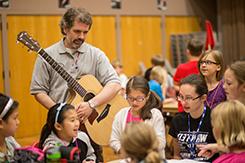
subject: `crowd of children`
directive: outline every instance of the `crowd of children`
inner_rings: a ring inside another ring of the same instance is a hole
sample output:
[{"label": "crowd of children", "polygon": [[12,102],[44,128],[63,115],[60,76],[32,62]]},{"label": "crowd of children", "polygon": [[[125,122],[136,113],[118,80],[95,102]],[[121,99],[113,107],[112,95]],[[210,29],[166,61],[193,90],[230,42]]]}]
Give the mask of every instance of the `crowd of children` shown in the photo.
[{"label": "crowd of children", "polygon": [[[201,161],[218,163],[233,162],[242,162],[245,158],[245,61],[241,60],[233,63],[226,69],[224,64],[222,52],[215,50],[210,50],[202,52],[203,45],[197,40],[190,40],[187,51],[190,61],[186,64],[179,66],[174,77],[176,91],[177,93],[176,98],[183,111],[174,117],[168,134],[173,137],[173,159],[187,159]],[[126,99],[129,105],[129,107],[121,108],[114,118],[111,136],[109,142],[110,147],[117,153],[122,155],[125,160],[131,163],[157,163],[168,162],[165,158],[165,148],[166,140],[164,118],[162,112],[163,102],[167,95],[166,90],[168,74],[164,68],[164,62],[158,58],[159,63],[155,63],[146,74],[147,79],[141,76],[134,76],[128,79],[121,71],[122,67],[119,61],[113,63],[114,68],[118,70],[118,75],[122,76],[123,86],[122,94]],[[42,129],[38,146],[41,150],[46,151],[51,148],[59,146],[76,147],[79,149],[79,158],[82,163],[93,163],[98,162],[89,136],[84,132],[80,131],[80,121],[75,107],[69,104],[63,103],[57,103],[49,109],[46,123]],[[8,96],[1,93],[0,96],[0,162],[13,161],[15,149],[20,147],[13,137],[15,134],[19,124],[18,114],[18,102]],[[181,71],[185,71],[186,75],[182,74]]]}]

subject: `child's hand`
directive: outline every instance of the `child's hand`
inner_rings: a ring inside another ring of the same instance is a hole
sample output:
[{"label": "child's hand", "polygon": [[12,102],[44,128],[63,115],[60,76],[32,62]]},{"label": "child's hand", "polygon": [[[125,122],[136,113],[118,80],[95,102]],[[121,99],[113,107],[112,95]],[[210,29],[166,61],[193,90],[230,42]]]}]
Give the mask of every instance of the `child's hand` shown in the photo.
[{"label": "child's hand", "polygon": [[199,148],[200,152],[199,151],[198,156],[200,156],[208,158],[212,157],[217,151],[218,153],[218,145],[216,144],[198,144],[197,147]]}]

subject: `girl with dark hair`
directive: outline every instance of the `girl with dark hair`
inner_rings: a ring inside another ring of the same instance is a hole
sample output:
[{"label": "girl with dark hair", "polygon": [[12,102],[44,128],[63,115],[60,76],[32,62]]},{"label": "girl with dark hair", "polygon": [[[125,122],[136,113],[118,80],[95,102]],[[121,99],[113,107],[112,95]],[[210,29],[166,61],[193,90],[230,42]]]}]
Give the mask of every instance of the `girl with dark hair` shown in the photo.
[{"label": "girl with dark hair", "polygon": [[170,126],[169,134],[173,137],[174,157],[176,159],[190,159],[198,161],[211,161],[213,160],[218,156],[216,155],[211,158],[202,157],[197,155],[198,151],[197,145],[199,144],[216,143],[212,130],[210,116],[211,112],[210,108],[204,105],[207,95],[208,91],[207,86],[205,82],[199,75],[194,74],[188,76],[180,81],[180,85],[179,94],[176,99],[183,105],[184,112],[178,114],[173,118],[171,128]]},{"label": "girl with dark hair", "polygon": [[63,145],[64,146],[77,146],[80,150],[80,161],[84,160],[86,162],[85,160],[89,159],[90,160],[95,160],[90,163],[95,162],[96,158],[94,154],[94,150],[91,145],[90,142],[89,138],[85,133],[78,130],[79,128],[79,119],[77,115],[76,111],[72,105],[63,103],[59,103],[50,108],[48,113],[47,120],[47,121],[42,130],[39,143],[39,147],[44,150],[45,150],[51,147]]},{"label": "girl with dark hair", "polygon": [[19,123],[18,114],[19,116],[18,109],[18,102],[13,100],[13,99],[5,95],[0,93],[0,162],[8,162],[12,161],[14,154],[14,149],[20,147],[20,146],[15,140],[13,137],[20,122]]},{"label": "girl with dark hair", "polygon": [[142,121],[148,124],[153,127],[156,133],[159,140],[159,150],[162,156],[165,157],[165,150],[164,150],[166,142],[165,135],[165,129],[164,120],[161,112],[162,104],[160,98],[152,92],[151,92],[149,87],[148,82],[144,77],[134,76],[128,82],[126,86],[126,97],[128,102],[131,106],[121,109],[116,115],[112,127],[112,132],[110,140],[110,146],[119,154],[121,149],[120,137],[125,128],[128,123]]}]

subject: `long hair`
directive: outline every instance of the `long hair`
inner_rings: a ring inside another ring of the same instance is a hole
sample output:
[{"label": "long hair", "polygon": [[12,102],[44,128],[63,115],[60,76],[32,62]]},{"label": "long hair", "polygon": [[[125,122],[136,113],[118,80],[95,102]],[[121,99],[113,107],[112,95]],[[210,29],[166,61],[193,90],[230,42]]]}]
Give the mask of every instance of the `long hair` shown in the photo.
[{"label": "long hair", "polygon": [[[208,55],[212,55],[214,59],[217,64],[218,66],[219,64],[221,68],[219,69],[221,70],[216,73],[216,77],[217,81],[220,81],[223,77],[225,69],[225,65],[223,55],[220,51],[216,50],[209,50],[207,51],[201,55],[201,56],[198,62],[198,68],[200,73],[201,71],[200,72],[201,63],[202,59],[207,57]],[[204,77],[201,73],[201,77],[203,77],[204,79]]]},{"label": "long hair", "polygon": [[89,25],[89,29],[91,28],[92,24],[92,17],[90,13],[83,8],[71,8],[66,11],[66,12],[63,16],[61,20],[60,25],[61,33],[64,35],[66,35],[64,31],[65,27],[66,28],[70,29],[74,24],[75,21],[78,21],[87,25]]},{"label": "long hair", "polygon": [[240,85],[245,83],[245,61],[237,61],[233,63],[229,66],[228,70],[229,69],[234,73],[235,77]]},{"label": "long hair", "polygon": [[4,116],[3,115],[2,120],[6,121],[13,111],[18,107],[19,103],[16,101],[12,99],[13,101],[13,103],[9,106],[8,107],[10,108],[6,108],[6,106],[11,98],[1,93],[0,94],[0,114],[5,110],[3,109],[8,109]]},{"label": "long hair", "polygon": [[[56,120],[56,116],[57,118],[57,123],[61,124],[64,120],[64,113],[70,109],[74,109],[74,107],[73,106],[69,104],[65,104],[63,107],[62,104],[58,103],[59,104],[56,104],[52,107],[49,109],[47,117],[46,123],[43,127],[42,129],[40,138],[39,143],[39,148],[43,149],[43,145],[47,137],[53,132],[56,134],[57,134],[55,127]],[[59,112],[58,109],[60,106],[62,106],[62,109],[61,107]],[[57,113],[58,114],[58,118],[57,115]]]},{"label": "long hair", "polygon": [[144,160],[144,163],[160,163],[161,161],[160,155],[158,151],[158,147],[159,143],[154,129],[150,126],[149,125],[142,122],[135,122],[127,125],[126,128],[123,133],[120,140],[122,145],[122,148],[125,152],[127,156],[128,157],[139,162]]},{"label": "long hair", "polygon": [[217,140],[216,140],[218,144],[221,144],[226,146],[229,148],[234,147],[238,147],[244,149],[245,149],[245,105],[240,102],[237,100],[232,100],[230,101],[222,102],[212,110],[211,115],[211,121],[214,128],[214,129],[218,129],[219,135],[221,136],[216,137],[216,132],[214,132],[214,134]]},{"label": "long hair", "polygon": [[160,110],[162,110],[162,103],[160,99],[155,93],[151,92],[149,86],[148,81],[143,77],[139,76],[135,76],[131,78],[130,78],[126,86],[126,95],[131,94],[129,93],[133,90],[138,90],[143,93],[147,98],[148,95],[148,101],[147,99],[146,103],[141,110],[140,115],[140,116],[143,120],[148,119],[149,119],[152,117],[151,110],[153,108],[157,108]]}]

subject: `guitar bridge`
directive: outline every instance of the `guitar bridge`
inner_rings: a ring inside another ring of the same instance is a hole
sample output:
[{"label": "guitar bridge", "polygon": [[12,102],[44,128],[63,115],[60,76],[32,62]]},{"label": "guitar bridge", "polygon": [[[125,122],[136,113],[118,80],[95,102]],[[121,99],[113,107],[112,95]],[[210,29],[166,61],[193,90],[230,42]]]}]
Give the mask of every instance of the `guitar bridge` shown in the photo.
[{"label": "guitar bridge", "polygon": [[111,105],[109,104],[107,104],[105,108],[101,113],[96,120],[97,120],[98,123],[105,118],[108,114],[110,110]]}]

